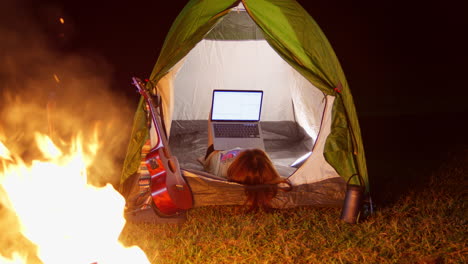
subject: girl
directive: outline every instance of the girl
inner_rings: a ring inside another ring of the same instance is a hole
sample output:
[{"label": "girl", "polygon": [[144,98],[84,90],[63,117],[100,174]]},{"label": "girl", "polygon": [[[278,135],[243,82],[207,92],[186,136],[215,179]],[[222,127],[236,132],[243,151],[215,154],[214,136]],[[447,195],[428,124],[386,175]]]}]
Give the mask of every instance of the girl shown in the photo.
[{"label": "girl", "polygon": [[[257,149],[242,149],[238,148],[230,150],[222,151],[214,150],[211,144],[207,151],[205,158],[202,162],[206,171],[218,176],[223,177],[231,181],[246,185],[245,187],[247,198],[245,205],[249,207],[249,211],[260,209],[267,209],[271,208],[271,201],[276,196],[278,189],[285,191],[290,191],[292,187],[289,181],[281,177],[276,170],[268,156],[263,150]],[[288,185],[288,188],[279,188],[277,184],[284,183]]]}]

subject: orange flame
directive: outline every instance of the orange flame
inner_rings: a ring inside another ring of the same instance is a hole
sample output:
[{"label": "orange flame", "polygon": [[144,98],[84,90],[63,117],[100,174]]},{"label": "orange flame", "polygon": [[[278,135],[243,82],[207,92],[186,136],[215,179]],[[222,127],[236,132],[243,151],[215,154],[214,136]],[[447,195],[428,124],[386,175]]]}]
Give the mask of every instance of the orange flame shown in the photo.
[{"label": "orange flame", "polygon": [[[5,191],[7,197],[5,206],[14,211],[20,220],[21,233],[37,246],[37,256],[44,264],[67,263],[85,264],[96,263],[149,263],[144,253],[137,247],[126,248],[118,242],[119,235],[126,222],[123,217],[124,199],[110,184],[102,188],[95,187],[87,184],[87,168],[93,161],[99,147],[96,136],[92,143],[85,149],[79,136],[69,145],[69,149],[60,150],[48,136],[36,133],[35,138],[38,146],[43,156],[41,160],[35,160],[28,166],[17,156],[11,154],[4,144],[0,141],[0,158],[4,166],[4,172],[0,171],[0,185]],[[9,259],[0,255],[0,263],[26,263],[26,257],[16,253]]]},{"label": "orange flame", "polygon": [[9,151],[4,144],[0,141],[0,158],[2,158],[6,160],[11,160],[11,156],[9,155],[11,155]]}]

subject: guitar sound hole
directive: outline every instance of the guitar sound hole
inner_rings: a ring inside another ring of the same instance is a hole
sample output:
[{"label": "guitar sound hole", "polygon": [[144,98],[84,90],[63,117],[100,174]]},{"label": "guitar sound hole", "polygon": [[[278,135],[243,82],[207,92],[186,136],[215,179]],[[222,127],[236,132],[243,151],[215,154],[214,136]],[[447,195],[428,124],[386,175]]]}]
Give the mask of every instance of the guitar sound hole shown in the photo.
[{"label": "guitar sound hole", "polygon": [[168,160],[168,165],[169,169],[173,174],[175,171],[175,166],[172,160]]}]

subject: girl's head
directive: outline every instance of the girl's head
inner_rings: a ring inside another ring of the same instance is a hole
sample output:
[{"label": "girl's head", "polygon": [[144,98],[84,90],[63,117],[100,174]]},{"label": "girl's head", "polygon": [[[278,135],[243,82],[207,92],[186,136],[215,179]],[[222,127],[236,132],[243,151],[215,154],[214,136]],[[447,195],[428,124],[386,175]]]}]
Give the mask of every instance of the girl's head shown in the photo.
[{"label": "girl's head", "polygon": [[240,183],[245,184],[251,185],[262,184],[277,183],[277,181],[281,179],[279,175],[275,169],[271,161],[268,157],[265,152],[259,149],[248,149],[238,154],[238,155],[228,169],[227,176],[229,180]]},{"label": "girl's head", "polygon": [[250,209],[265,208],[270,207],[271,200],[276,196],[278,188],[276,184],[287,181],[281,178],[267,155],[264,151],[257,149],[248,149],[240,153],[233,162],[228,169],[227,174],[228,179],[235,182],[248,185],[261,185],[254,188],[246,187],[247,200],[246,203],[250,205]]}]

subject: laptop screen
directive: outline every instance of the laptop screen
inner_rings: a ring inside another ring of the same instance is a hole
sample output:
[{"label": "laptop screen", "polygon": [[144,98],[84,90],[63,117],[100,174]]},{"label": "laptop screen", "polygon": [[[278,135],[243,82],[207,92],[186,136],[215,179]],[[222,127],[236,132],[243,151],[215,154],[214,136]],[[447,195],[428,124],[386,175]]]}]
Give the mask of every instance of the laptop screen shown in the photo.
[{"label": "laptop screen", "polygon": [[211,120],[216,121],[259,121],[260,119],[263,91],[228,90],[214,90],[213,92]]}]

